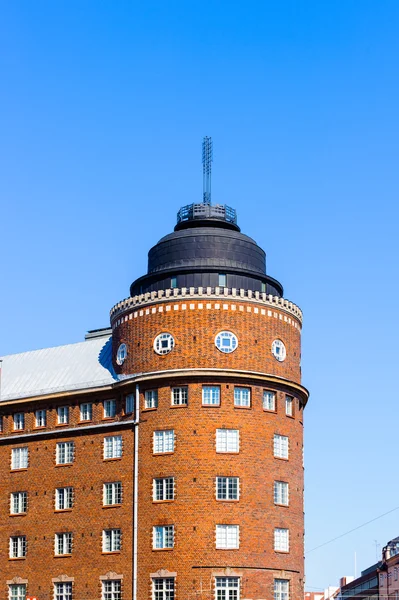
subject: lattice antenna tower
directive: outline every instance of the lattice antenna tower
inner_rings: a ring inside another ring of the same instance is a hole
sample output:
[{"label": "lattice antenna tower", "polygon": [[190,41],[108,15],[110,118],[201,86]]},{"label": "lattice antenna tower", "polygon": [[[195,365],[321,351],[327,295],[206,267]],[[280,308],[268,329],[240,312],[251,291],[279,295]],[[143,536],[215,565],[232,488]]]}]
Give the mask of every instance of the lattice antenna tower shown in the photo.
[{"label": "lattice antenna tower", "polygon": [[209,205],[211,204],[211,167],[213,159],[213,145],[211,137],[205,136],[202,143],[202,152],[203,174],[203,203]]}]

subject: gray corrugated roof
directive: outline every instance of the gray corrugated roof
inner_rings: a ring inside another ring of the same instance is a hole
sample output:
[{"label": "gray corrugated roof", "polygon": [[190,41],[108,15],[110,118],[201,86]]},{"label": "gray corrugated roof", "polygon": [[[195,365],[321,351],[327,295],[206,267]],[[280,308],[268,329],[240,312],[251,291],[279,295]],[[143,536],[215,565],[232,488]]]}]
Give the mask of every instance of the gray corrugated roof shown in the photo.
[{"label": "gray corrugated roof", "polygon": [[112,338],[107,336],[87,340],[83,342],[0,357],[1,359],[0,401],[27,397],[31,397],[64,391],[82,389],[112,384],[118,379],[112,367]]}]

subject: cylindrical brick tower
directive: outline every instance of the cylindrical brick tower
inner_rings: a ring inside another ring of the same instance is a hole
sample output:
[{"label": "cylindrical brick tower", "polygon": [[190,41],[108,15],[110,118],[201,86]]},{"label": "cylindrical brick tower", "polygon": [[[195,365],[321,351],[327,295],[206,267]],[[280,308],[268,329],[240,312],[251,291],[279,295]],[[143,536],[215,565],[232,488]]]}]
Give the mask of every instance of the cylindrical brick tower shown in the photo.
[{"label": "cylindrical brick tower", "polygon": [[117,304],[111,311],[114,370],[129,386],[133,377],[137,385],[136,470],[136,588],[138,600],[228,599],[303,600],[303,410],[309,394],[301,385],[300,348],[302,313],[296,305],[284,299],[282,285],[266,274],[265,254],[255,241],[240,232],[234,211],[225,205],[193,204],[180,210],[174,232],[161,239],[149,252],[148,273],[131,284],[131,297]]}]

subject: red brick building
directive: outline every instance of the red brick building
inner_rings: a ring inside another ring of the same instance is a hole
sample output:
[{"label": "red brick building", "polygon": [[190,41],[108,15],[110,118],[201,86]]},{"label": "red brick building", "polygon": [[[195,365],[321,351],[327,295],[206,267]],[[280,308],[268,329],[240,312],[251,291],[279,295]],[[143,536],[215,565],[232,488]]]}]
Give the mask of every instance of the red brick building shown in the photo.
[{"label": "red brick building", "polygon": [[150,250],[148,273],[131,284],[131,295],[111,309],[111,329],[91,332],[82,343],[2,357],[0,460],[0,599],[22,600],[32,595],[40,600],[175,600],[204,599],[229,600],[303,600],[303,411],[309,394],[301,384],[301,310],[283,297],[282,285],[266,274],[265,252],[250,238],[240,232],[233,209],[201,203],[180,209],[176,229]]}]

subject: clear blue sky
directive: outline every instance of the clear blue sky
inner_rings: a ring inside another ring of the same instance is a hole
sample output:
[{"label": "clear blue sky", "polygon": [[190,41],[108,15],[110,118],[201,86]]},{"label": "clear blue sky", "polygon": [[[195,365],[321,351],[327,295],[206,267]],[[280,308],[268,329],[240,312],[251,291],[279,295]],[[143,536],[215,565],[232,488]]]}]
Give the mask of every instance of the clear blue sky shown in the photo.
[{"label": "clear blue sky", "polygon": [[[82,340],[86,329],[107,326],[110,307],[128,294],[130,282],[145,271],[148,248],[172,229],[179,206],[202,198],[200,146],[203,134],[214,139],[213,200],[237,207],[241,228],[267,250],[269,273],[284,283],[285,295],[304,309],[303,354],[303,382],[312,392],[306,416],[306,543],[308,550],[399,505],[399,480],[395,468],[398,438],[398,306],[399,4],[396,0],[208,1],[26,1],[2,2],[0,24],[0,150],[1,238],[0,355]],[[368,567],[376,558],[375,540],[382,545],[399,534],[399,510],[307,556],[307,587],[313,589],[335,584],[340,576],[354,573],[354,552],[359,569]]]}]

